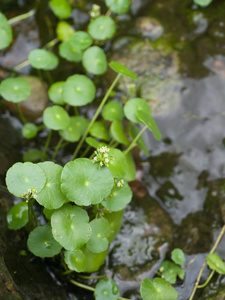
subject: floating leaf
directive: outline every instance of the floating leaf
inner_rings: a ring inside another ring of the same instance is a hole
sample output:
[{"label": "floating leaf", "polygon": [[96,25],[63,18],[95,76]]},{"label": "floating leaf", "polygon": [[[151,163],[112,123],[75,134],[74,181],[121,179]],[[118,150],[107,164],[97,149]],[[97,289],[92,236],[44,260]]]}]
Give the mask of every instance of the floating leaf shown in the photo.
[{"label": "floating leaf", "polygon": [[184,253],[181,249],[177,248],[175,248],[172,252],[171,257],[173,261],[177,264],[182,265],[185,261],[185,257]]},{"label": "floating leaf", "polygon": [[[125,154],[118,149],[110,148],[109,155],[110,158],[109,169],[113,177],[119,178],[123,178],[126,172],[126,161]],[[108,193],[107,197],[109,195]]]},{"label": "floating leaf", "polygon": [[44,110],[43,117],[43,122],[45,125],[47,127],[54,130],[58,130],[66,128],[69,124],[70,122],[70,118],[68,114],[65,109],[59,106],[55,105],[56,106],[49,107]]},{"label": "floating leaf", "polygon": [[64,129],[59,131],[60,135],[67,141],[72,142],[78,141],[80,139],[81,135],[78,128],[77,127],[77,120],[75,118],[77,117],[70,117],[70,122],[68,126]]},{"label": "floating leaf", "polygon": [[27,224],[29,218],[28,217],[28,206],[26,202],[20,202],[15,205],[8,211],[7,216],[7,224],[9,229],[17,230],[23,227]]},{"label": "floating leaf", "polygon": [[60,56],[71,62],[80,62],[82,59],[83,52],[79,49],[74,47],[71,42],[70,40],[68,41],[64,41],[60,44],[59,48],[59,52]]},{"label": "floating leaf", "polygon": [[115,61],[111,61],[109,64],[110,68],[114,70],[116,72],[125,76],[134,80],[137,79],[137,75],[127,68],[121,64]]},{"label": "floating leaf", "polygon": [[142,281],[140,289],[141,296],[143,300],[177,300],[178,298],[178,294],[176,290],[169,284],[163,279],[159,278],[155,278],[153,281],[147,278]]},{"label": "floating leaf", "polygon": [[72,251],[80,249],[83,245],[87,243],[90,238],[91,234],[91,228],[88,222],[89,218],[87,212],[83,209],[73,205],[67,204],[62,207],[53,213],[51,220],[52,230],[54,238],[67,250],[71,250]]},{"label": "floating leaf", "polygon": [[104,122],[100,121],[96,121],[93,125],[90,130],[90,134],[95,137],[101,139],[106,140],[104,141],[109,141],[109,136],[107,128]]},{"label": "floating leaf", "polygon": [[100,142],[99,142],[95,139],[91,137],[87,137],[85,140],[88,145],[92,147],[97,149],[98,148],[103,147],[101,146],[105,146],[108,144]]},{"label": "floating leaf", "polygon": [[96,253],[100,253],[105,251],[108,249],[108,245],[109,243],[107,238],[109,237],[111,233],[111,229],[109,223],[106,219],[102,218],[98,219],[94,219],[94,220],[90,222],[90,224],[92,228],[92,233],[91,237],[86,246],[91,252]]},{"label": "floating leaf", "polygon": [[108,252],[108,248],[106,251],[99,253],[93,253],[87,249],[86,245],[80,250],[82,250],[86,258],[86,264],[84,272],[88,272],[90,273],[98,271],[100,267],[104,262],[107,254]]},{"label": "floating leaf", "polygon": [[94,294],[96,300],[116,300],[118,299],[120,295],[118,287],[115,282],[114,280],[108,279],[101,279],[97,284],[95,288]]},{"label": "floating leaf", "polygon": [[111,39],[115,33],[116,32],[116,28],[114,20],[111,17],[107,16],[99,16],[91,21],[88,26],[88,32],[91,36],[93,39],[102,41],[107,39]]},{"label": "floating leaf", "polygon": [[112,176],[109,170],[105,167],[99,168],[97,164],[93,164],[91,160],[84,158],[80,158],[66,164],[63,170],[61,179],[62,183],[61,187],[63,192],[67,197],[70,201],[74,202],[78,205],[85,205],[96,204],[100,203],[103,199],[109,195],[114,184]]},{"label": "floating leaf", "polygon": [[105,105],[102,111],[102,115],[105,120],[112,121],[116,120],[117,121],[121,121],[123,118],[123,112],[121,104],[118,102],[113,100],[105,104]]},{"label": "floating leaf", "polygon": [[140,110],[146,112],[146,114],[151,115],[151,111],[147,101],[141,98],[135,98],[128,100],[124,107],[124,112],[127,119],[135,123],[143,123],[137,117],[137,111]]},{"label": "floating leaf", "polygon": [[58,39],[61,41],[66,41],[70,40],[73,35],[74,35],[75,31],[72,26],[68,23],[64,21],[60,21],[57,25],[56,31]]},{"label": "floating leaf", "polygon": [[175,284],[177,279],[177,275],[180,279],[184,279],[185,273],[184,269],[177,265],[172,262],[166,260],[161,264],[160,271],[162,273],[162,277],[168,282],[171,284]]},{"label": "floating leaf", "polygon": [[57,56],[51,52],[44,49],[33,49],[29,54],[28,59],[32,67],[37,68],[35,69],[51,70],[55,69],[58,65],[59,62]]},{"label": "floating leaf", "polygon": [[110,9],[113,13],[119,14],[123,14],[128,12],[130,8],[130,0],[106,0],[106,4]]},{"label": "floating leaf", "polygon": [[83,272],[85,271],[86,261],[86,257],[82,250],[80,249],[76,251],[66,251],[65,254],[65,261],[67,265],[70,270],[73,270],[77,272]]},{"label": "floating leaf", "polygon": [[22,130],[22,134],[24,138],[29,139],[33,138],[37,135],[38,131],[38,127],[35,124],[31,123],[27,123],[23,125]]},{"label": "floating leaf", "polygon": [[212,254],[208,254],[206,258],[207,263],[209,267],[211,270],[215,270],[217,273],[221,274],[225,274],[225,265],[221,258],[220,257],[220,256],[214,253]]},{"label": "floating leaf", "polygon": [[122,210],[115,212],[110,212],[104,213],[104,218],[108,220],[109,224],[110,224],[111,232],[110,236],[108,238],[109,243],[111,243],[117,236],[119,232],[122,225],[123,219],[123,215],[124,211]]},{"label": "floating leaf", "polygon": [[100,75],[105,73],[107,69],[107,59],[105,53],[100,47],[96,46],[91,46],[93,47],[89,47],[84,53],[82,59],[82,63],[87,72],[92,73],[90,74]]},{"label": "floating leaf", "polygon": [[38,193],[42,190],[46,182],[46,177],[44,171],[37,165],[30,162],[21,163],[19,162],[13,165],[7,172],[6,177],[6,184],[9,191],[11,193],[17,197],[22,197],[22,193],[27,193],[29,189],[36,188]]},{"label": "floating leaf", "polygon": [[51,85],[48,91],[48,95],[51,101],[56,104],[60,105],[64,105],[65,103],[63,96],[63,91],[64,83],[66,82],[62,81],[59,81],[61,82],[56,82]]},{"label": "floating leaf", "polygon": [[0,50],[1,50],[9,46],[13,39],[13,36],[12,29],[9,23],[8,22],[7,18],[0,12]]},{"label": "floating leaf", "polygon": [[38,166],[42,168],[46,175],[46,183],[44,187],[41,192],[37,195],[37,202],[48,209],[56,209],[61,207],[67,200],[67,199],[63,193],[62,193],[60,185],[61,185],[61,179],[62,167],[50,161],[47,161],[43,163],[39,163]]},{"label": "floating leaf", "polygon": [[161,139],[161,134],[159,130],[157,125],[154,120],[150,114],[145,112],[141,110],[138,110],[136,116],[137,114],[137,118],[148,127],[149,130],[152,131],[153,134],[156,139],[159,140]]},{"label": "floating leaf", "polygon": [[70,5],[68,0],[51,0],[49,3],[50,6],[54,14],[59,18],[66,19],[70,16],[72,9]]},{"label": "floating leaf", "polygon": [[71,39],[71,43],[73,46],[74,47],[78,49],[83,50],[91,46],[91,45],[93,41],[89,34],[84,31],[77,31],[73,36]]},{"label": "floating leaf", "polygon": [[194,3],[201,6],[207,6],[214,0],[194,0]]},{"label": "floating leaf", "polygon": [[0,89],[0,93],[5,100],[16,103],[22,102],[28,98],[31,92],[31,89],[29,84],[25,79],[21,78],[7,78],[1,82]]},{"label": "floating leaf", "polygon": [[43,153],[43,151],[41,151],[38,149],[31,149],[27,151],[23,154],[23,161],[26,162],[34,162],[39,161],[43,159],[47,159],[46,154]]},{"label": "floating leaf", "polygon": [[52,235],[51,228],[48,224],[44,226],[39,226],[34,229],[29,235],[27,242],[29,250],[36,256],[41,257],[52,257],[60,253],[62,246],[56,241],[55,240]]},{"label": "floating leaf", "polygon": [[67,103],[73,106],[83,106],[93,101],[95,97],[96,89],[94,84],[93,83],[89,78],[84,75],[76,75],[78,74],[68,77],[67,79],[64,86],[64,91],[63,95],[66,102]]},{"label": "floating leaf", "polygon": [[123,127],[122,122],[118,121],[113,121],[110,128],[110,133],[113,139],[119,143],[126,145],[129,145],[130,143],[130,142],[126,136],[124,132],[124,128]]},{"label": "floating leaf", "polygon": [[[144,152],[146,156],[149,156],[149,152],[144,141],[143,137],[141,135],[138,140],[136,142],[137,146]],[[129,133],[132,139],[136,139],[135,138],[139,133],[139,129],[133,124],[131,124],[130,127]]]},{"label": "floating leaf", "polygon": [[119,211],[124,209],[131,200],[132,198],[132,192],[128,184],[126,183],[125,182],[124,186],[119,188],[115,187],[112,191],[109,197],[106,198],[102,203],[103,206],[110,211]]}]

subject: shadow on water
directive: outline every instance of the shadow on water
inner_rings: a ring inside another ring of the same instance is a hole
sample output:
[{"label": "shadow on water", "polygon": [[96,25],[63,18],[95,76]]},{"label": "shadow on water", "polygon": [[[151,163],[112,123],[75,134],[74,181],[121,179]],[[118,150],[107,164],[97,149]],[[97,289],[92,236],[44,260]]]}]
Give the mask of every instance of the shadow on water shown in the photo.
[{"label": "shadow on water", "polygon": [[[176,58],[179,62],[179,79],[182,83],[179,90],[179,105],[172,104],[161,113],[155,112],[155,118],[163,137],[160,142],[154,140],[150,133],[143,135],[151,155],[148,159],[141,153],[138,160],[142,167],[141,180],[145,188],[138,182],[131,184],[135,195],[133,202],[125,211],[123,227],[117,238],[112,244],[105,265],[102,270],[117,282],[124,297],[139,299],[138,290],[141,280],[146,277],[153,278],[161,263],[164,259],[169,257],[170,252],[174,247],[179,247],[184,250],[187,260],[185,264],[186,274],[184,282],[178,282],[176,288],[179,293],[179,299],[188,300],[200,268],[206,255],[210,250],[219,232],[225,217],[225,135],[224,131],[225,125],[225,21],[224,16],[225,4],[222,0],[214,1],[208,8],[200,8],[190,0],[146,1],[135,0],[132,9],[132,17],[121,18],[122,25],[120,35],[129,35],[136,39],[134,32],[129,29],[139,16],[146,16],[157,19],[162,25],[164,30],[163,36],[151,44],[154,49],[154,60],[158,59],[156,52],[163,48],[167,52],[176,53]],[[24,38],[19,31],[25,30],[24,24],[18,29],[18,36],[0,64],[9,68],[26,58],[30,50],[42,45],[51,39],[51,25],[46,38],[43,28],[50,21],[45,19],[46,24],[40,26],[38,14],[36,19],[31,19],[27,33]],[[221,275],[214,278],[208,288],[198,292],[196,299],[224,299],[225,289],[225,279]],[[29,6],[29,1],[8,1],[4,0],[5,10],[11,9],[14,2],[15,11],[19,11],[22,7],[19,3]],[[87,14],[80,8],[74,12],[73,17],[83,13],[80,26],[86,22]],[[224,239],[216,250],[225,260]],[[75,69],[66,65],[64,76],[71,73]],[[25,49],[17,54],[18,46],[26,43]],[[207,278],[210,271],[206,270],[203,274],[203,279]],[[41,11],[48,10],[43,1]],[[29,67],[23,70],[26,74],[30,72]],[[86,299],[81,294],[79,299]],[[124,42],[127,46],[130,40]],[[53,15],[51,22],[55,21]],[[55,73],[56,78],[60,75]]]}]

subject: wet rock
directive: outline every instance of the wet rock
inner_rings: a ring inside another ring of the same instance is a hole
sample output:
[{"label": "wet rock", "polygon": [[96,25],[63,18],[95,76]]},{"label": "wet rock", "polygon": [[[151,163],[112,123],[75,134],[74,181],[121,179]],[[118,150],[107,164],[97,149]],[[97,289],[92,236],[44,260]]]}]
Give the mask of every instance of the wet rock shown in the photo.
[{"label": "wet rock", "polygon": [[135,23],[135,30],[144,37],[147,37],[154,41],[161,37],[163,34],[164,30],[160,22],[155,19],[148,17],[138,17]]},{"label": "wet rock", "polygon": [[[41,81],[38,77],[30,76],[25,76],[21,78],[23,78],[28,81],[31,87],[31,94],[28,99],[20,103],[20,107],[27,121],[32,122],[33,122],[39,118],[42,114],[44,110],[48,105],[48,97],[47,88],[46,84]],[[17,114],[17,110],[15,104],[14,104],[10,102],[6,102],[7,106],[12,113]]]}]

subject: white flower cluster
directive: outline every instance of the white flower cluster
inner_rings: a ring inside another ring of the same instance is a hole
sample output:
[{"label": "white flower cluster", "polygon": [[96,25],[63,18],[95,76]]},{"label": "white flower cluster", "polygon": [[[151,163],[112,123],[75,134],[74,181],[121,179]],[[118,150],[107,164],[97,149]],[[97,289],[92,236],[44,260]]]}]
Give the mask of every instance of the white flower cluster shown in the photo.
[{"label": "white flower cluster", "polygon": [[95,152],[94,151],[95,155],[93,159],[93,163],[100,162],[99,166],[102,167],[104,164],[107,167],[109,167],[109,162],[110,162],[109,158],[109,154],[108,153],[110,150],[111,149],[106,146],[102,146],[104,147],[98,148]]},{"label": "white flower cluster", "polygon": [[123,187],[124,183],[124,180],[122,179],[119,181],[118,182],[115,178],[114,182],[114,186],[118,188],[119,188]]},{"label": "white flower cluster", "polygon": [[37,199],[37,189],[33,187],[30,189],[29,188],[26,194],[25,191],[22,195],[22,199],[23,197],[26,201],[26,202],[30,201],[28,200],[32,198],[35,199]]},{"label": "white flower cluster", "polygon": [[89,13],[89,15],[90,15],[92,19],[99,17],[101,14],[101,10],[99,5],[95,4],[93,4],[92,9]]}]

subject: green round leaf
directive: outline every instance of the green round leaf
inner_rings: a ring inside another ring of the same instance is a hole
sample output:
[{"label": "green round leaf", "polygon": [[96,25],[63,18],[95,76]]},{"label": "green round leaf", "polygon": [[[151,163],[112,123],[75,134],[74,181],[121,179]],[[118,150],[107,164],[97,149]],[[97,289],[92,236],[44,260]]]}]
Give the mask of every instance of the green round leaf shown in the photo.
[{"label": "green round leaf", "polygon": [[138,108],[136,115],[139,121],[143,123],[144,123],[153,134],[156,139],[159,140],[161,139],[161,134],[159,130],[157,125],[154,120],[150,114],[146,112],[141,109],[139,110]]},{"label": "green round leaf", "polygon": [[52,214],[57,210],[50,210],[46,208],[43,209],[44,216],[45,216],[47,220],[51,220],[51,218]]},{"label": "green round leaf", "polygon": [[21,78],[7,78],[1,82],[0,89],[0,93],[5,100],[16,103],[22,102],[28,98],[31,92],[31,89],[29,84],[25,79]]},{"label": "green round leaf", "polygon": [[59,81],[61,82],[56,82],[51,85],[48,91],[48,95],[51,101],[56,104],[60,105],[64,105],[65,103],[63,96],[64,81]]},{"label": "green round leaf", "polygon": [[92,37],[93,39],[102,41],[107,39],[111,39],[115,33],[116,32],[116,28],[114,20],[111,17],[107,16],[99,16],[91,21],[88,26],[88,32]]},{"label": "green round leaf", "polygon": [[42,190],[46,182],[46,177],[44,171],[37,165],[30,162],[21,163],[19,162],[15,164],[7,171],[6,178],[6,184],[9,191],[11,193],[17,197],[22,197],[22,193],[27,193],[29,189],[34,188],[36,188],[38,193]]},{"label": "green round leaf", "polygon": [[85,140],[88,145],[92,147],[97,149],[98,148],[103,147],[101,146],[105,146],[108,144],[100,142],[99,142],[95,139],[91,137],[87,137]]},{"label": "green round leaf", "polygon": [[115,212],[108,212],[104,214],[104,218],[108,220],[109,224],[110,224],[111,232],[110,236],[108,238],[109,243],[111,243],[117,236],[121,228],[123,220],[123,215],[124,211],[122,210]]},{"label": "green round leaf", "polygon": [[100,121],[96,121],[93,125],[90,130],[90,134],[95,137],[106,141],[109,141],[109,136],[107,128],[104,122]]},{"label": "green round leaf", "polygon": [[113,121],[110,128],[110,133],[113,139],[119,143],[126,145],[129,145],[130,143],[130,142],[126,136],[124,130],[122,123],[123,122],[117,121]]},{"label": "green round leaf", "polygon": [[162,276],[165,280],[171,284],[175,284],[177,279],[177,277],[178,275],[180,279],[184,279],[185,273],[185,272],[181,267],[177,265],[172,262],[168,261],[164,261],[161,265],[160,270],[162,274]]},{"label": "green round leaf", "polygon": [[123,14],[128,12],[130,8],[130,0],[106,0],[106,4],[110,9],[113,12],[117,14]]},{"label": "green round leaf", "polygon": [[67,265],[70,270],[73,270],[77,272],[83,272],[85,271],[86,261],[86,257],[82,250],[80,249],[76,250],[78,251],[66,251],[65,254],[65,261]]},{"label": "green round leaf", "polygon": [[74,119],[73,120],[74,126],[76,126],[77,131],[82,135],[84,134],[89,124],[89,120],[81,116],[74,116],[70,118]]},{"label": "green round leaf", "polygon": [[208,254],[206,258],[207,263],[209,267],[211,270],[215,270],[217,273],[221,274],[225,274],[225,265],[221,258],[220,257],[220,256],[214,253],[212,254]]},{"label": "green round leaf", "polygon": [[143,300],[177,300],[178,298],[178,294],[176,290],[164,280],[160,278],[155,278],[153,281],[147,278],[142,281],[140,289],[141,296]]},{"label": "green round leaf", "polygon": [[96,90],[95,86],[91,80],[87,77],[84,75],[75,75],[68,77],[68,78],[65,83],[64,88],[63,96],[66,102],[67,103],[73,106],[83,106],[93,101],[95,97]]},{"label": "green round leaf", "polygon": [[9,46],[13,39],[13,36],[12,29],[9,23],[8,22],[7,18],[0,12],[0,50],[1,50]]},{"label": "green round leaf", "polygon": [[181,249],[177,248],[175,248],[172,252],[171,257],[173,261],[177,264],[182,265],[185,261],[185,257],[184,253]]},{"label": "green round leaf", "polygon": [[71,62],[80,62],[82,59],[83,52],[79,49],[74,47],[71,42],[72,41],[65,41],[61,43],[59,47],[59,52],[60,56]]},{"label": "green round leaf", "polygon": [[56,55],[51,52],[44,49],[33,49],[29,54],[28,59],[32,67],[37,68],[35,69],[51,70],[55,69],[58,65],[59,61]]},{"label": "green round leaf", "polygon": [[72,46],[78,49],[83,50],[91,46],[91,45],[93,41],[89,34],[84,31],[77,31],[73,36],[71,39],[71,42]]},{"label": "green round leaf", "polygon": [[107,69],[107,59],[105,53],[100,47],[96,46],[93,46],[89,48],[84,52],[82,60],[82,63],[87,72],[97,75],[100,75],[105,73]]},{"label": "green round leaf", "polygon": [[121,121],[123,118],[123,111],[121,106],[119,102],[113,100],[105,104],[105,105],[102,111],[102,115],[105,120],[112,121],[116,120],[117,121]]},{"label": "green round leaf", "polygon": [[137,79],[137,75],[127,68],[119,63],[115,61],[111,61],[109,64],[110,68],[114,70],[116,72],[125,76],[134,80]]},{"label": "green round leaf", "polygon": [[[144,152],[146,156],[149,156],[149,152],[142,136],[140,136],[138,140],[136,142],[137,146]],[[139,133],[139,129],[133,124],[131,124],[130,127],[129,133],[132,139],[134,140],[135,138]]]},{"label": "green round leaf", "polygon": [[126,163],[126,172],[124,178],[123,176],[124,180],[125,180],[129,182],[130,181],[131,181],[135,180],[136,176],[136,167],[132,156],[130,152],[129,152],[125,155]]},{"label": "green round leaf", "polygon": [[92,233],[91,237],[86,246],[91,252],[96,253],[100,253],[107,250],[108,248],[109,243],[107,238],[110,236],[111,232],[110,224],[109,223],[106,219],[102,218],[100,219],[94,219],[94,220],[90,222],[90,224],[92,228]]},{"label": "green round leaf", "polygon": [[93,253],[87,249],[86,244],[83,248],[82,246],[82,250],[86,258],[86,264],[84,272],[88,272],[91,273],[99,270],[100,266],[104,263],[106,256],[108,252],[108,248],[106,251],[99,253]]},{"label": "green round leaf", "polygon": [[62,246],[57,242],[55,240],[52,235],[51,228],[48,224],[44,226],[40,226],[35,228],[29,235],[27,242],[29,250],[35,255],[39,257],[52,257],[60,253]]},{"label": "green round leaf", "polygon": [[71,25],[64,21],[60,21],[57,25],[56,31],[58,39],[61,41],[66,41],[70,40],[73,35],[74,35],[75,31]]},{"label": "green round leaf", "polygon": [[22,130],[22,134],[24,138],[29,139],[33,138],[37,135],[38,131],[38,127],[35,124],[31,123],[27,123],[23,126]]},{"label": "green round leaf", "polygon": [[119,178],[123,178],[126,172],[126,161],[125,154],[118,149],[110,148],[109,155],[110,158],[109,169],[113,177]]},{"label": "green round leaf", "polygon": [[44,110],[43,117],[43,121],[46,127],[47,127],[54,130],[58,130],[66,128],[69,124],[70,122],[70,118],[68,114],[65,109],[59,106],[55,105],[56,106],[49,107]]},{"label": "green round leaf", "polygon": [[68,0],[51,0],[49,3],[51,8],[53,12],[57,17],[62,19],[66,19],[70,16],[72,9],[70,5]]},{"label": "green round leaf", "polygon": [[89,220],[88,214],[85,210],[73,205],[67,204],[62,207],[53,213],[51,220],[52,230],[54,238],[67,250],[74,251],[80,249],[83,245],[87,243],[91,236],[91,232],[92,230],[88,222]]},{"label": "green round leaf", "polygon": [[94,294],[96,300],[116,300],[118,299],[120,295],[118,287],[114,281],[115,280],[107,279],[101,279],[97,284],[95,288]]},{"label": "green round leaf", "polygon": [[102,203],[103,206],[110,211],[119,211],[124,209],[131,200],[132,198],[132,192],[128,184],[126,182],[123,187],[119,188],[115,187],[112,191],[109,197],[106,198]]},{"label": "green round leaf", "polygon": [[98,168],[97,164],[93,164],[91,160],[84,158],[80,158],[66,164],[63,170],[61,179],[62,183],[61,187],[63,192],[67,197],[70,201],[74,202],[78,205],[83,205],[87,206],[92,204],[96,204],[100,203],[103,199],[109,195],[114,184],[114,182],[110,172],[107,167]]},{"label": "green round leaf", "polygon": [[61,185],[61,179],[62,167],[50,161],[47,161],[43,163],[39,163],[38,166],[45,172],[46,176],[46,183],[44,187],[41,192],[37,195],[37,202],[48,209],[56,209],[62,206],[67,200],[67,199],[63,193],[62,193],[60,185]]},{"label": "green round leaf", "polygon": [[60,135],[67,141],[72,142],[78,141],[80,139],[81,135],[77,127],[77,123],[76,119],[73,119],[77,117],[70,117],[70,122],[68,126],[64,129],[59,131]]},{"label": "green round leaf", "polygon": [[7,216],[7,224],[9,229],[17,230],[23,227],[27,224],[28,220],[28,206],[26,202],[22,202],[15,205],[8,211]]},{"label": "green round leaf", "polygon": [[151,111],[147,101],[141,98],[135,98],[128,100],[124,107],[124,113],[127,119],[135,123],[143,123],[137,117],[137,111],[140,110],[145,112],[149,115],[151,115]]},{"label": "green round leaf", "polygon": [[207,6],[214,0],[194,0],[194,3],[201,6]]},{"label": "green round leaf", "polygon": [[26,151],[23,155],[23,161],[26,162],[34,162],[39,161],[43,159],[46,159],[47,158],[45,154],[44,154],[42,150],[41,152],[39,149],[33,149]]}]

